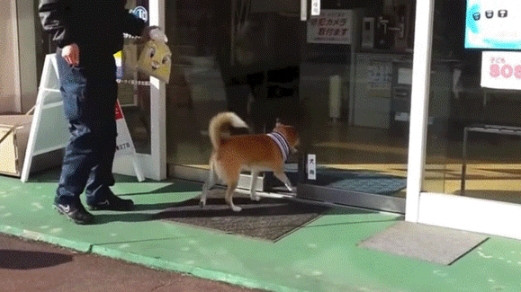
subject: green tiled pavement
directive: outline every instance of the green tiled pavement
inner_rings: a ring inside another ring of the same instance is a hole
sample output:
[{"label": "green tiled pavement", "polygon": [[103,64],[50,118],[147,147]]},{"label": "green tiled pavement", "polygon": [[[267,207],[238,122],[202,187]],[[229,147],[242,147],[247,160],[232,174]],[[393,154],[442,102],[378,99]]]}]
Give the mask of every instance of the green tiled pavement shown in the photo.
[{"label": "green tiled pavement", "polygon": [[0,232],[43,241],[83,251],[121,259],[153,267],[188,273],[205,278],[274,291],[521,291],[521,241],[497,237],[492,237],[450,266],[444,266],[357,247],[359,242],[391,225],[402,218],[396,215],[345,208],[337,208],[295,232],[274,243],[195,227],[152,219],[152,215],[174,203],[200,194],[200,184],[176,180],[136,183],[134,178],[118,176],[116,185],[113,189],[115,193],[135,201],[137,210],[130,212],[95,211],[97,225],[77,226],[56,213],[51,206],[57,181],[57,172],[50,171],[33,177],[30,182],[23,184],[16,178],[0,176]]}]

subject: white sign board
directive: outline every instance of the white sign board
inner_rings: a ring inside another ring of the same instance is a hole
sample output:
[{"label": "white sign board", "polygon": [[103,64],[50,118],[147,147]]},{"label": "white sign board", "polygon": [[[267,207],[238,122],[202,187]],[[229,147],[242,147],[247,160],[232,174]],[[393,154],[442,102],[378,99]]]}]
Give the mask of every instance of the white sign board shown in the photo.
[{"label": "white sign board", "polygon": [[481,87],[500,89],[521,90],[521,52],[491,51],[484,51],[482,54],[481,83]]},{"label": "white sign board", "polygon": [[472,48],[495,49],[521,49],[521,30],[519,29],[521,18],[521,11],[520,7],[521,3],[519,0],[467,0],[465,35],[465,48]]},{"label": "white sign board", "polygon": [[340,10],[320,9],[320,15],[316,16],[311,16],[310,20],[307,23],[307,42],[310,43],[337,44],[351,44],[353,10]]}]

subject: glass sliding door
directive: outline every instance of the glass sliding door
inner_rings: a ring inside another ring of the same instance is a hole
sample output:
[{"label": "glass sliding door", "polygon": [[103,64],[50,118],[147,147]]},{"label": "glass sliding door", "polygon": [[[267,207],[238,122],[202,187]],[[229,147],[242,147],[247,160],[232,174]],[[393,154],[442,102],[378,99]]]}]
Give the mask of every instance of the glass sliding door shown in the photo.
[{"label": "glass sliding door", "polygon": [[[407,126],[408,103],[398,108],[399,98],[407,100],[410,72],[414,6],[408,1],[394,1],[394,5],[385,5],[380,1],[357,2],[347,1],[321,1],[320,17],[311,16],[309,9],[303,22],[300,1],[236,0],[220,1],[200,0],[196,1],[179,0],[166,2],[166,31],[174,54],[172,78],[167,87],[167,135],[169,175],[200,181],[206,180],[211,147],[207,131],[209,120],[220,111],[234,111],[248,123],[252,133],[266,133],[271,131],[277,119],[285,123],[296,125],[301,137],[299,152],[291,156],[286,165],[286,173],[297,187],[298,198],[331,202],[403,213],[407,157]],[[257,188],[268,192],[283,192],[282,184],[267,173]],[[366,43],[361,47],[363,19],[372,19],[372,44]],[[315,154],[315,178],[309,175],[308,158]],[[243,187],[249,188],[248,173],[244,173]],[[396,64],[406,64],[402,69]]]},{"label": "glass sliding door", "polygon": [[225,1],[200,0],[196,1],[179,0],[166,2],[166,31],[174,52],[172,77],[167,89],[167,135],[169,171],[172,176],[201,180],[205,179],[211,150],[211,146],[208,135],[209,120],[218,113],[224,111],[233,111],[246,121],[253,133],[263,133],[271,131],[277,118],[286,123],[296,125],[297,121],[299,99],[298,94],[300,47],[303,25],[299,20],[300,3],[293,1],[276,2],[272,1],[229,0]]},{"label": "glass sliding door", "polygon": [[[300,89],[301,105],[300,126],[304,130],[304,152],[300,162],[300,173],[299,196],[306,199],[321,200],[360,207],[404,213],[407,166],[408,136],[408,122],[410,99],[414,12],[414,4],[409,1],[393,1],[392,5],[376,1],[354,4],[349,1],[323,1],[320,16],[311,16],[307,24],[307,40],[303,47],[303,59],[301,65],[301,80]],[[349,37],[334,34],[338,28],[334,24],[348,24]],[[332,36],[327,35],[330,28],[328,24],[333,24]]]}]

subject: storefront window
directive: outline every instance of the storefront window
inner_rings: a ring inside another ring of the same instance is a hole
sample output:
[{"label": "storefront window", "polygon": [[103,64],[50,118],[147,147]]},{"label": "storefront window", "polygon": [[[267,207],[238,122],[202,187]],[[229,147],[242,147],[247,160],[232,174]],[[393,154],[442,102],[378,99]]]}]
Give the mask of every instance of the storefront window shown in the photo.
[{"label": "storefront window", "polygon": [[[429,108],[429,116],[431,120],[428,131],[427,164],[425,170],[424,191],[442,193],[494,200],[521,203],[521,199],[518,195],[520,190],[521,168],[519,150],[521,146],[520,132],[521,118],[519,111],[521,104],[521,92],[517,90],[503,89],[493,89],[482,86],[482,62],[489,60],[482,57],[485,50],[481,48],[465,48],[465,31],[468,3],[473,1],[462,1],[436,0],[432,53],[431,90]],[[487,19],[483,13],[483,20]]]},{"label": "storefront window", "polygon": [[230,21],[230,1],[218,1],[199,0],[195,1],[165,1],[165,29],[173,55],[171,77],[170,82],[166,85],[167,121],[167,161],[171,164],[187,165],[206,168],[211,151],[207,131],[209,120],[214,114],[227,109],[224,82],[221,76],[220,60],[228,58],[222,55],[227,52],[227,47],[222,46],[229,40],[230,29],[227,25]]},{"label": "storefront window", "polygon": [[210,119],[220,111],[233,111],[248,123],[252,132],[257,133],[269,132],[273,127],[277,118],[291,124],[296,124],[298,111],[298,80],[299,42],[302,35],[302,24],[298,18],[299,3],[289,5],[284,3],[271,6],[265,1],[213,1],[209,0],[187,1],[166,1],[166,31],[174,55],[171,80],[167,87],[167,129],[168,161],[172,164],[206,168],[211,151],[207,130]]},{"label": "storefront window", "polygon": [[[211,150],[207,130],[209,120],[220,111],[234,111],[248,123],[253,133],[266,133],[272,130],[277,118],[286,123],[296,125],[300,131],[301,143],[298,153],[292,156],[286,165],[288,175],[294,184],[303,184],[311,188],[328,188],[340,192],[342,199],[351,197],[348,192],[401,200],[405,197],[407,162],[407,123],[395,117],[397,107],[393,103],[398,71],[396,64],[402,64],[411,71],[414,29],[414,4],[409,1],[374,1],[322,0],[320,15],[301,20],[300,1],[196,0],[166,1],[166,31],[174,55],[171,80],[167,87],[167,140],[169,165],[207,168]],[[316,177],[305,174],[307,160],[316,155]],[[368,30],[361,29],[364,22],[369,26]]]}]

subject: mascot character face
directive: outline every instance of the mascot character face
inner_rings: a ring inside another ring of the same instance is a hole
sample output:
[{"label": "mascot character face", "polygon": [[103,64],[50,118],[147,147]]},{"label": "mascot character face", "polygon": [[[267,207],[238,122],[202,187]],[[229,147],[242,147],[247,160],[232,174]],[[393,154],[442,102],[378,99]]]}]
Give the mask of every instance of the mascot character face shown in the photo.
[{"label": "mascot character face", "polygon": [[157,41],[148,41],[144,46],[139,58],[138,63],[138,69],[143,72],[159,79],[168,84],[170,75],[172,58],[172,54],[169,48],[165,43]]}]

